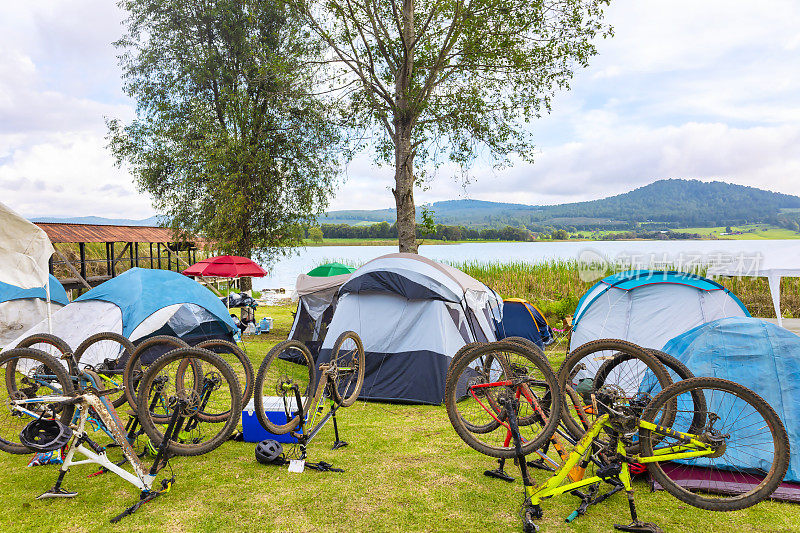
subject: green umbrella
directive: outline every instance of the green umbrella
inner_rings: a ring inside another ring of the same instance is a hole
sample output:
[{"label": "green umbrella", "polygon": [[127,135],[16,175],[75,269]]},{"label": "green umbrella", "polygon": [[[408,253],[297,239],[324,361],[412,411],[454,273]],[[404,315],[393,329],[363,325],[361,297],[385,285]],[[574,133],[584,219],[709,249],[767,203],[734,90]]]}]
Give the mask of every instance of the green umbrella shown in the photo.
[{"label": "green umbrella", "polygon": [[354,272],[355,268],[336,262],[319,266],[308,272],[308,276],[319,277],[326,277],[344,274],[348,274]]}]

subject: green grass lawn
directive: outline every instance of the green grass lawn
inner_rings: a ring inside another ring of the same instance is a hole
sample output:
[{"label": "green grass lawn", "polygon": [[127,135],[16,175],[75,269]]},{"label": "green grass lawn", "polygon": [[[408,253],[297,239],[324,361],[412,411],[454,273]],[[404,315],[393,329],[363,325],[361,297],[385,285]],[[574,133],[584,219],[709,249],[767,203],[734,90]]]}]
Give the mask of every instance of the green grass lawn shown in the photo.
[{"label": "green grass lawn", "polygon": [[[285,467],[262,466],[254,460],[254,444],[229,442],[206,456],[171,459],[177,480],[172,490],[114,526],[107,521],[139,498],[135,488],[110,474],[87,478],[97,468],[91,465],[74,467],[65,480],[65,488],[79,492],[75,499],[35,501],[34,497],[48,489],[56,479],[57,466],[25,468],[29,456],[1,455],[5,510],[0,516],[1,531],[157,531],[161,532],[266,531],[297,532],[520,531],[521,481],[510,484],[481,475],[495,463],[466,446],[451,428],[443,406],[417,406],[360,402],[340,412],[340,433],[351,445],[332,452],[333,425],[326,426],[309,447],[309,461],[326,461],[346,470],[340,474],[307,470],[301,474],[289,474]],[[797,531],[800,520],[800,506],[768,502],[740,512],[716,513],[691,508],[663,492],[650,493],[646,482],[636,483],[639,517],[658,524],[667,532]],[[618,494],[571,525],[562,521],[580,503],[571,495],[544,502],[545,517],[541,522],[543,532],[612,532],[612,524],[629,522],[625,494]],[[291,325],[293,306],[260,308],[256,317],[271,316],[276,320],[272,333],[256,338],[246,338],[245,346],[256,368],[271,346],[285,338]],[[551,354],[554,364],[563,358],[563,351]],[[534,470],[537,481],[543,481],[547,474]]]},{"label": "green grass lawn", "polygon": [[697,233],[704,237],[737,240],[753,240],[796,239],[800,239],[800,233],[792,230],[764,224],[756,224],[752,225],[734,226],[731,229],[735,231],[741,231],[741,234],[727,235],[720,235],[726,231],[726,227],[712,227],[686,228],[676,229],[675,231],[690,233]]}]

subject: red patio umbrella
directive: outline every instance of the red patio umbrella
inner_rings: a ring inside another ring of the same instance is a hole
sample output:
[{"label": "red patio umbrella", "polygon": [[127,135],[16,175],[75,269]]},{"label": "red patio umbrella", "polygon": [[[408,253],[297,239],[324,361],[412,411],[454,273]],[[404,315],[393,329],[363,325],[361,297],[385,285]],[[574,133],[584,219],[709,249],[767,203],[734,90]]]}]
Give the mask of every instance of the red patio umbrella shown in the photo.
[{"label": "red patio umbrella", "polygon": [[193,265],[182,272],[184,275],[191,276],[236,278],[243,277],[263,277],[267,275],[267,272],[257,264],[248,258],[237,256],[224,255],[205,259]]}]

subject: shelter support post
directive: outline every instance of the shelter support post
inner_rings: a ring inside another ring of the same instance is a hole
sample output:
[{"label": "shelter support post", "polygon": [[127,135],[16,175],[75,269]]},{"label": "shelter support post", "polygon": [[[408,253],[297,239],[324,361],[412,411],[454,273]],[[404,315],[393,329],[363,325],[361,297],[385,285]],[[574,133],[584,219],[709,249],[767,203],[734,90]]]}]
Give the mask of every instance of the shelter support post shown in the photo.
[{"label": "shelter support post", "polygon": [[777,320],[778,325],[782,327],[782,317],[780,303],[780,288],[781,276],[770,273],[768,276],[768,280],[769,288]]},{"label": "shelter support post", "polygon": [[153,248],[153,243],[149,243],[149,252],[150,264],[150,268],[153,269],[154,267]]},{"label": "shelter support post", "polygon": [[116,277],[116,268],[115,266],[116,262],[114,258],[115,257],[114,246],[114,241],[109,243],[109,251],[110,253],[109,258],[111,262],[110,265],[110,273],[111,277]]},{"label": "shelter support post", "polygon": [[161,243],[157,243],[157,247],[158,261],[157,260],[158,269],[161,269],[162,267],[161,254]]},{"label": "shelter support post", "polygon": [[85,242],[79,243],[80,265],[80,278],[85,280],[87,276],[86,271],[86,263]]}]

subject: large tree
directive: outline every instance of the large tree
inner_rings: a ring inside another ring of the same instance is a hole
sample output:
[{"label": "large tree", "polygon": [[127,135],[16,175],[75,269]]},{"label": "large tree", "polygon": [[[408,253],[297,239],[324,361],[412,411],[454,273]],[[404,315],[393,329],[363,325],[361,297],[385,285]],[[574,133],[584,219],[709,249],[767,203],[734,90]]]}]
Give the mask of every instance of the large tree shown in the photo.
[{"label": "large tree", "polygon": [[125,35],[117,43],[126,93],[137,102],[137,115],[129,124],[109,120],[109,144],[119,163],[129,166],[141,190],[151,194],[156,208],[166,215],[177,232],[203,235],[215,243],[217,249],[243,256],[274,257],[302,240],[302,229],[326,206],[336,172],[338,134],[326,115],[328,111],[311,94],[316,79],[312,60],[321,52],[282,2],[266,2],[259,0],[121,0],[119,5],[128,12]]},{"label": "large tree", "polygon": [[548,110],[555,91],[566,88],[575,68],[584,66],[596,52],[591,40],[611,33],[603,23],[603,7],[609,0],[289,0],[311,29],[330,47],[325,58],[338,68],[339,91],[333,94],[347,104],[346,114],[354,127],[370,125],[378,132],[377,158],[395,166],[395,197],[400,251],[416,252],[414,189],[424,178],[425,172],[448,160],[465,173],[477,157],[485,156],[499,167],[509,163],[514,155],[530,162],[534,153],[528,122]]}]

